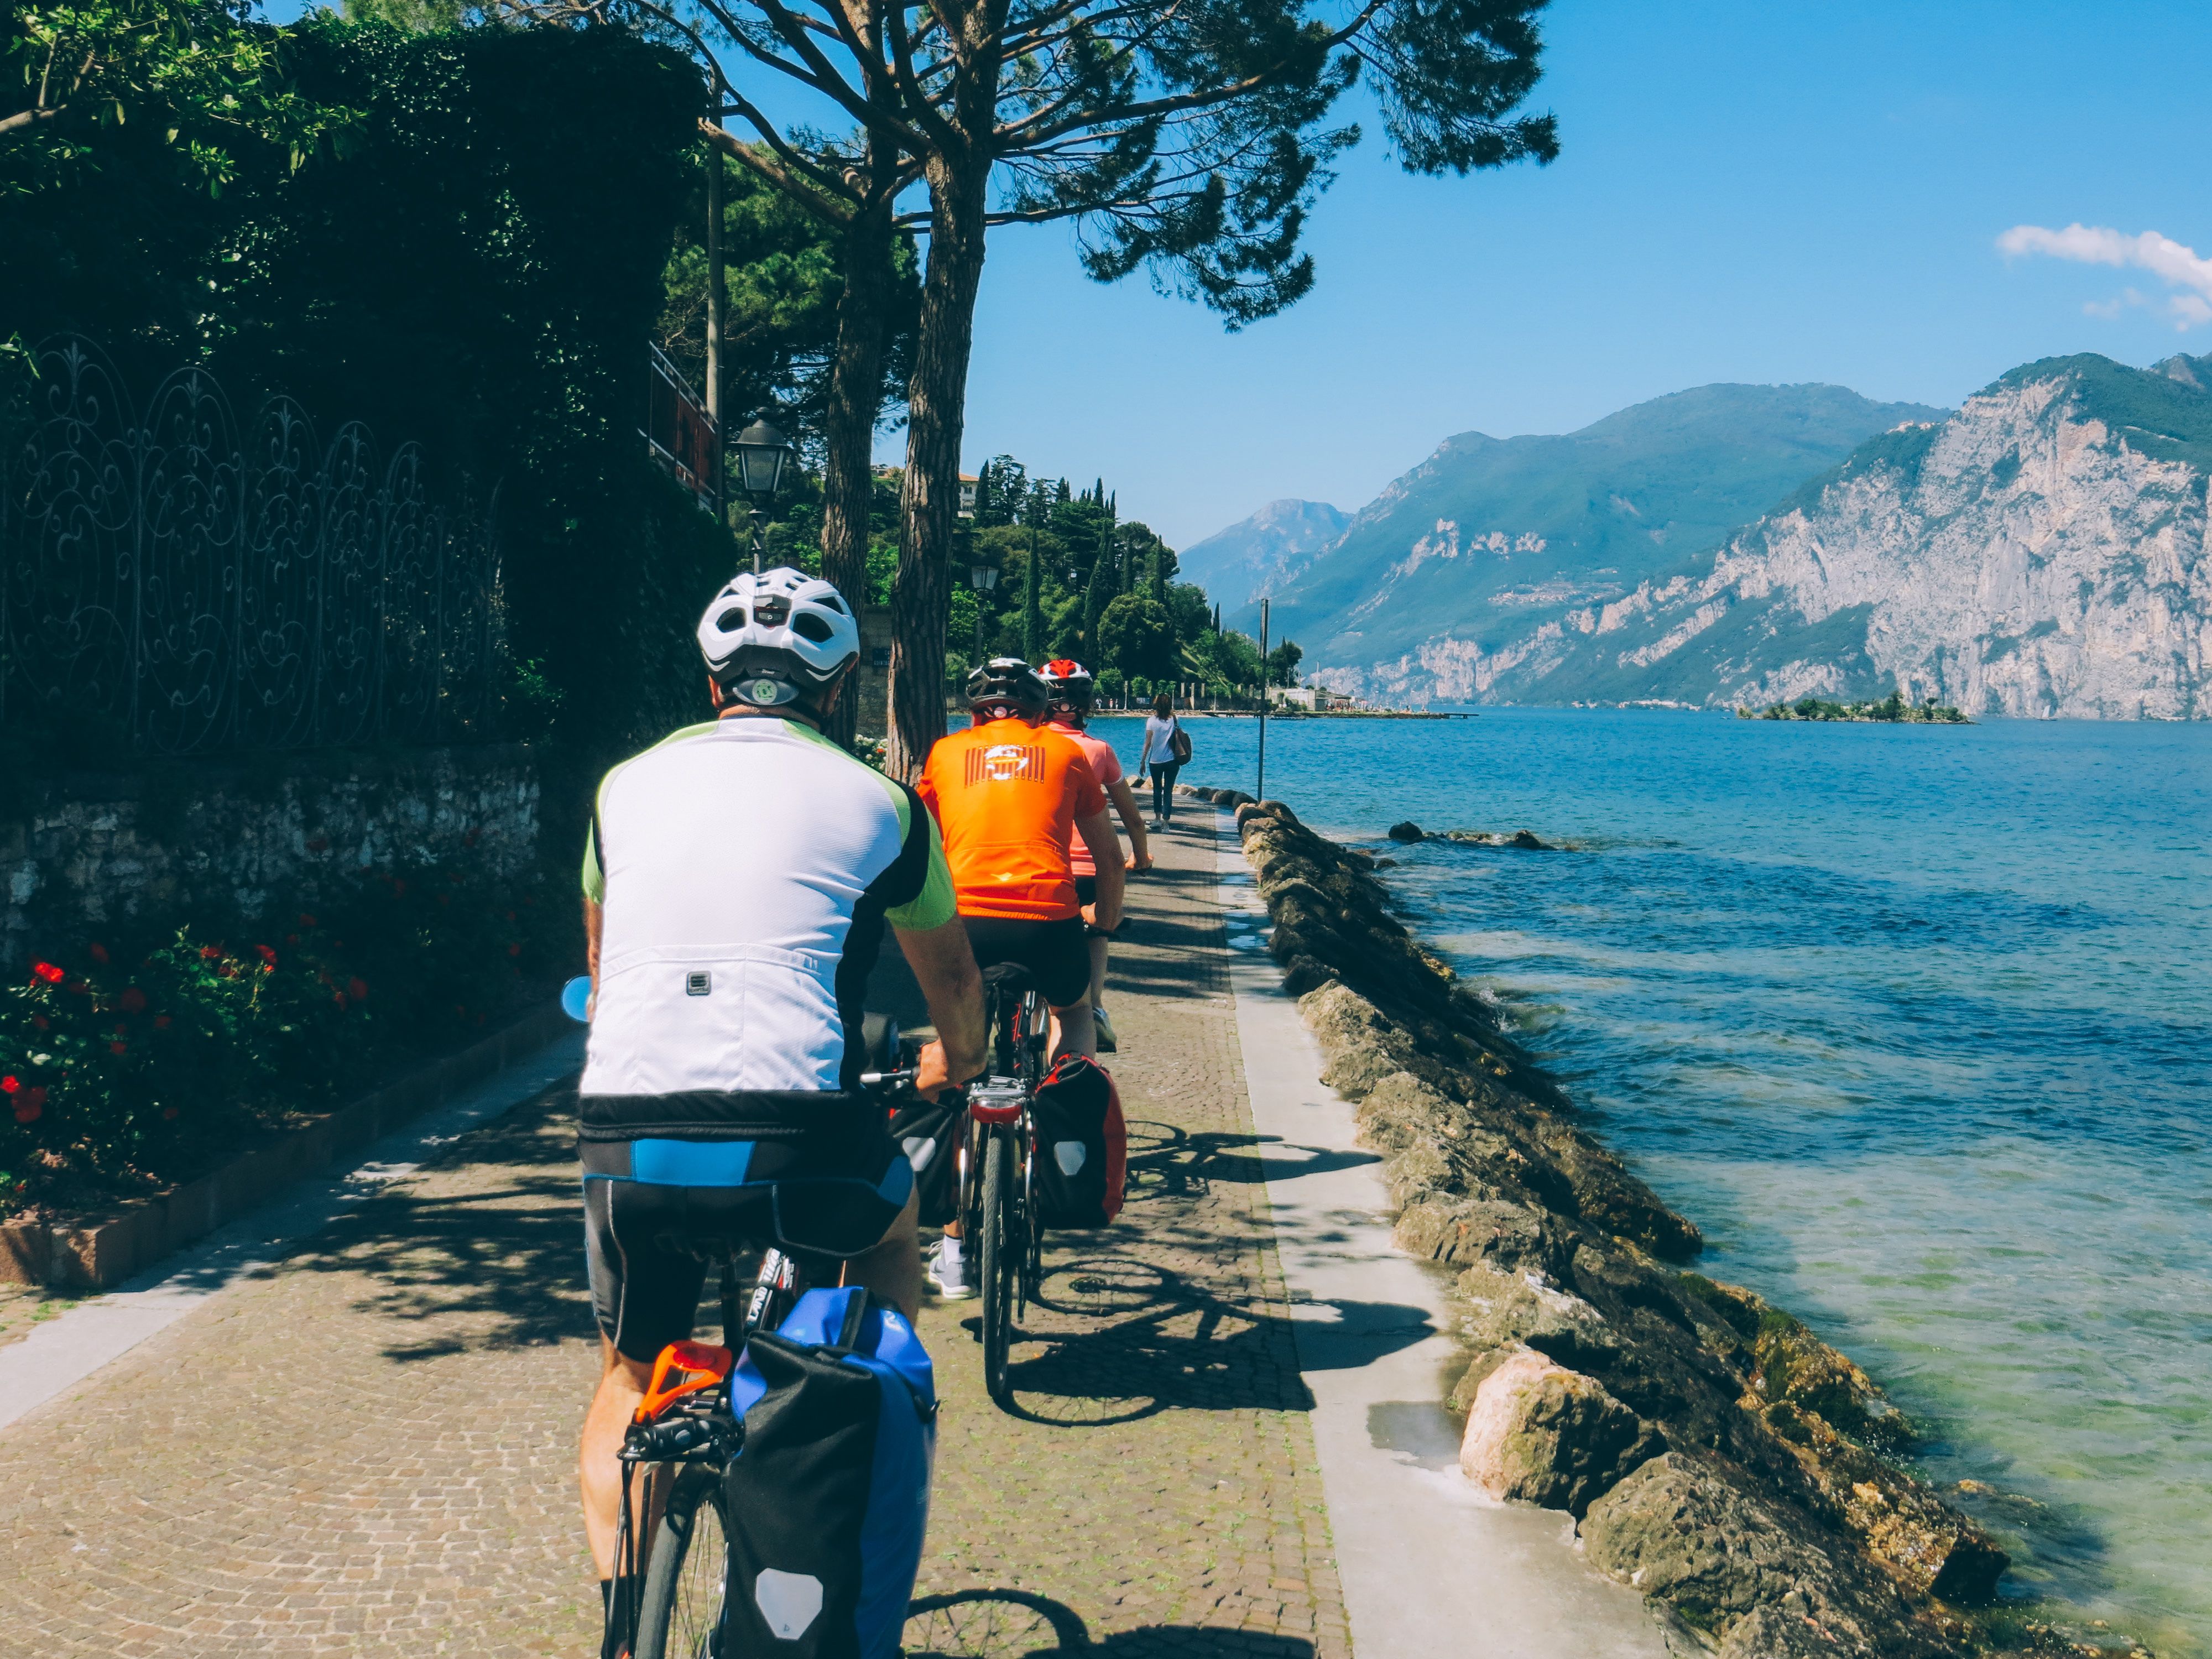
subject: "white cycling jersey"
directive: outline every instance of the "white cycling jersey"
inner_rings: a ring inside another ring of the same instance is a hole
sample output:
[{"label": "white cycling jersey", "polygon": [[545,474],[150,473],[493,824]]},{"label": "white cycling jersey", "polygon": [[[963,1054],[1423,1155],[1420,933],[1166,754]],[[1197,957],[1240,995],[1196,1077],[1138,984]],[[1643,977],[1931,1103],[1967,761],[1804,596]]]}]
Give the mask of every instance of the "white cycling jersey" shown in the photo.
[{"label": "white cycling jersey", "polygon": [[921,930],[954,919],[954,893],[933,821],[909,791],[797,721],[749,714],[687,727],[610,771],[600,787],[584,863],[583,890],[605,907],[601,951],[581,1096],[586,1134],[733,1126],[746,1115],[732,1097],[853,1088],[860,1069],[861,996],[879,951],[884,921]]}]

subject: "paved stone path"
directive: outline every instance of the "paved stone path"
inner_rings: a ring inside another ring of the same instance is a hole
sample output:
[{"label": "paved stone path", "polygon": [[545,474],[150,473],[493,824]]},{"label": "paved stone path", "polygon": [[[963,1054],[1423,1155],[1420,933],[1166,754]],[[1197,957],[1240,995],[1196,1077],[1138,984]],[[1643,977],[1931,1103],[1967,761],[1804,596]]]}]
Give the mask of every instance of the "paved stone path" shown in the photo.
[{"label": "paved stone path", "polygon": [[[595,1650],[597,1598],[574,1509],[574,1437],[597,1370],[597,1344],[584,1295],[568,1103],[557,1090],[455,1143],[443,1158],[0,1434],[0,1651],[46,1656],[343,1655],[586,1656]],[[1133,890],[1137,924],[1117,950],[1111,1005],[1125,1050],[1114,1063],[1133,1128],[1131,1200],[1117,1229],[1048,1252],[1048,1308],[1033,1310],[1014,1370],[1020,1416],[996,1412],[981,1393],[971,1303],[927,1309],[922,1325],[945,1392],[931,1539],[908,1651],[968,1656],[1047,1651],[1343,1659],[1350,1647],[1240,1066],[1207,824],[1164,839],[1161,872]]]}]

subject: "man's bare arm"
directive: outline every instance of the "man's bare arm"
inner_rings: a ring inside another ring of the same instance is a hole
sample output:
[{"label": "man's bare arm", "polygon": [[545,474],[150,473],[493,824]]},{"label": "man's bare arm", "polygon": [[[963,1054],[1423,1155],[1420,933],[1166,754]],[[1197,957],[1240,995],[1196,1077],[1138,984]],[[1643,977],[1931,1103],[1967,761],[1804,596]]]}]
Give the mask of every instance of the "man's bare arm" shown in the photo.
[{"label": "man's bare arm", "polygon": [[586,1019],[594,1012],[604,928],[604,904],[586,895],[583,899],[583,920],[586,936],[586,969],[593,988],[586,1007]]},{"label": "man's bare arm", "polygon": [[1109,931],[1118,926],[1121,918],[1126,875],[1120,847],[1106,811],[1103,808],[1077,821],[1077,829],[1091,854],[1096,868],[1097,900],[1092,908],[1096,926]]},{"label": "man's bare arm", "polygon": [[924,1048],[915,1087],[918,1092],[933,1097],[939,1091],[979,1074],[985,1067],[987,1039],[981,981],[963,924],[957,917],[937,927],[917,931],[893,927],[898,943],[920,985],[939,1039]]},{"label": "man's bare arm", "polygon": [[1150,870],[1152,864],[1146,829],[1136,797],[1126,779],[1117,779],[1107,786],[1107,794],[1130,838],[1132,866],[1138,871]]}]

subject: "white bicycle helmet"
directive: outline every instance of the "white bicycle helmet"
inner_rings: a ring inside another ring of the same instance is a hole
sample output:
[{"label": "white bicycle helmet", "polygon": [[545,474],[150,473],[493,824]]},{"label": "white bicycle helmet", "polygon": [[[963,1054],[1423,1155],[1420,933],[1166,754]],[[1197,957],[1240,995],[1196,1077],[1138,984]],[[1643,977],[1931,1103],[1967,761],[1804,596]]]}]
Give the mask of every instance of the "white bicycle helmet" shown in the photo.
[{"label": "white bicycle helmet", "polygon": [[858,621],[832,584],[786,566],[760,574],[743,573],[733,578],[708,605],[697,629],[698,642],[710,672],[731,696],[758,707],[775,708],[811,701],[837,682],[859,658]]}]

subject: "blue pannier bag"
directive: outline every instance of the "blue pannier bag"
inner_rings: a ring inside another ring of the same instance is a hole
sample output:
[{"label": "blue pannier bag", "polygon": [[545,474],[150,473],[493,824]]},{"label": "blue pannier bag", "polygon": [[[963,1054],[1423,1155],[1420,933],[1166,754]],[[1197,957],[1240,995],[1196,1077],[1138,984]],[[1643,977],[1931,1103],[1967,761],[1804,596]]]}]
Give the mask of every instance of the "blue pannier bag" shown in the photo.
[{"label": "blue pannier bag", "polygon": [[735,1653],[788,1655],[796,1659],[896,1659],[924,1544],[935,1431],[936,1399],[931,1359],[908,1321],[857,1287],[807,1291],[775,1332],[755,1334],[731,1373],[731,1407],[745,1425],[741,1452],[727,1466],[725,1491],[729,1570],[725,1629]]}]

